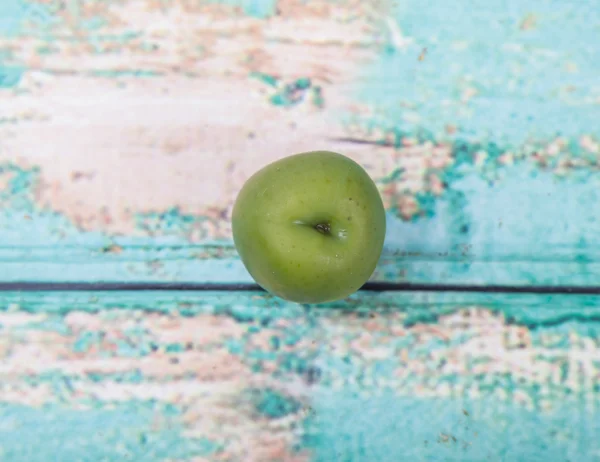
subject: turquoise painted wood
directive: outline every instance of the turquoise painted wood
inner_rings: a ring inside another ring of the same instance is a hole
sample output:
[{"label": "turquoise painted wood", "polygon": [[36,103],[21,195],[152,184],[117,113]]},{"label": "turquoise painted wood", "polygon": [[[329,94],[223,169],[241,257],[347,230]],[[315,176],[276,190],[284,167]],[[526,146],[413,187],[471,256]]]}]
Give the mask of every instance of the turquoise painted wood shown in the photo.
[{"label": "turquoise painted wood", "polygon": [[323,2],[281,1],[193,2],[181,0],[43,2],[6,0],[0,8],[0,181],[2,225],[0,232],[0,280],[122,281],[251,281],[233,249],[229,224],[230,208],[241,185],[261,165],[294,152],[321,148],[337,150],[359,161],[379,184],[388,212],[389,232],[377,280],[490,284],[595,285],[599,279],[598,163],[599,145],[598,41],[599,13],[592,3],[581,5],[564,0],[547,0],[531,6],[519,1],[470,1],[461,9],[436,0],[424,7],[418,2]]},{"label": "turquoise painted wood", "polygon": [[[600,135],[599,43],[600,11],[593,2],[469,0],[459,6],[440,0],[427,2],[260,0],[1,0],[0,5],[0,282],[251,282],[233,249],[229,222],[232,203],[245,179],[264,164],[298,151],[336,149],[360,162],[378,183],[388,214],[387,246],[372,280],[420,283],[595,287],[600,279],[599,165]],[[311,308],[287,303],[262,293],[114,292],[0,292],[0,459],[13,462],[62,461],[382,461],[598,461],[599,296],[493,295],[482,293],[358,293],[343,302]]]},{"label": "turquoise painted wood", "polygon": [[287,461],[437,460],[594,461],[600,456],[599,429],[598,297],[416,293],[408,294],[388,293],[355,295],[350,301],[312,309],[255,294],[169,292],[77,293],[2,293],[0,320],[2,337],[0,445],[4,461],[84,460]]}]

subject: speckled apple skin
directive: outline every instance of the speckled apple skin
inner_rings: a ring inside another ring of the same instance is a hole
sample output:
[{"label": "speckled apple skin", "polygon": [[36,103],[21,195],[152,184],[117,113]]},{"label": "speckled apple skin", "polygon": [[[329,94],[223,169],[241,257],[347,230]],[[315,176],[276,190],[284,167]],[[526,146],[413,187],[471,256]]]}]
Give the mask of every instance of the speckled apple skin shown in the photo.
[{"label": "speckled apple skin", "polygon": [[284,299],[301,303],[319,303],[343,299],[358,290],[371,277],[382,251],[386,229],[385,211],[379,192],[373,181],[361,166],[349,158],[337,153],[326,151],[314,151],[289,156],[268,165],[250,177],[239,193],[233,210],[232,225],[234,242],[245,267],[258,284],[268,291]]}]

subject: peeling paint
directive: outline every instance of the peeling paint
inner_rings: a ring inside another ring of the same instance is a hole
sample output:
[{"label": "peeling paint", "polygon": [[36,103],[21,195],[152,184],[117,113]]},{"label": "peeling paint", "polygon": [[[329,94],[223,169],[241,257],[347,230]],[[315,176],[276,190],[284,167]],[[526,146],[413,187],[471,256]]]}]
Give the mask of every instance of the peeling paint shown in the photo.
[{"label": "peeling paint", "polygon": [[[151,292],[147,293],[3,293],[0,318],[2,363],[0,401],[13,422],[26,422],[46,411],[36,431],[61,443],[69,434],[72,445],[61,449],[76,454],[92,446],[96,457],[116,457],[108,447],[94,446],[96,441],[127,445],[129,451],[145,451],[149,460],[168,457],[188,458],[201,455],[209,460],[269,460],[327,460],[333,452],[373,457],[383,451],[391,458],[405,452],[429,456],[442,449],[463,460],[481,460],[482,454],[536,454],[550,449],[575,454],[586,440],[586,432],[571,433],[559,441],[548,433],[559,428],[574,428],[570,420],[579,418],[593,435],[592,417],[598,405],[600,359],[598,339],[597,297],[420,293],[376,293],[310,310],[298,305],[249,294]],[[517,441],[505,438],[508,424],[526,429],[527,438]],[[20,441],[3,444],[4,450],[20,454],[28,455]],[[4,432],[17,438],[22,429],[12,426]],[[90,427],[104,428],[111,436],[86,431]],[[361,415],[360,424],[350,424],[349,414]],[[137,443],[129,439],[133,434],[144,435]],[[133,350],[120,350],[121,341]],[[61,417],[61,426],[49,423]]]},{"label": "peeling paint", "polygon": [[[191,3],[178,0],[55,2],[0,1],[0,281],[101,281],[250,282],[231,242],[230,209],[240,185],[261,165],[296,151],[323,148],[341,151],[361,163],[378,183],[388,212],[388,237],[374,280],[479,284],[596,285],[600,274],[597,218],[599,133],[596,38],[597,11],[554,0],[530,8],[493,1],[467,9],[449,9],[447,2],[434,1],[425,8],[415,2],[233,1]],[[60,460],[228,461],[431,460],[586,460],[600,454],[596,444],[600,361],[598,297],[574,296],[401,293],[358,293],[341,302],[307,308],[260,293],[3,293],[0,298],[0,458],[13,461]]]}]

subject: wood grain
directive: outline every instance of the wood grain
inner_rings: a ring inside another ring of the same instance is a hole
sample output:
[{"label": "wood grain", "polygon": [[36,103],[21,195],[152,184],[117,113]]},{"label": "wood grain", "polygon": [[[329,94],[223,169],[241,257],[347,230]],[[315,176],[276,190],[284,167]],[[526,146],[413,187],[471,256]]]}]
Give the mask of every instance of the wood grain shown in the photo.
[{"label": "wood grain", "polygon": [[[4,0],[0,2],[0,282],[251,282],[231,242],[230,210],[238,190],[249,175],[268,162],[303,150],[332,149],[361,162],[379,186],[388,214],[387,246],[372,280],[436,284],[597,287],[600,274],[598,202],[600,139],[598,10],[594,5],[557,0],[536,3],[470,0],[459,7],[446,1],[370,1]],[[360,292],[339,303],[313,307],[291,304],[260,292],[2,292],[0,301],[0,459],[13,462],[78,461],[278,462],[385,461],[600,461],[598,405],[600,389],[599,296],[415,292]]]},{"label": "wood grain", "polygon": [[[151,293],[88,293],[4,293],[0,304],[2,325],[0,406],[13,424],[3,423],[2,449],[10,460],[42,460],[51,452],[65,460],[211,460],[289,461],[376,458],[393,461],[407,453],[415,460],[442,457],[452,460],[479,461],[486,457],[537,460],[546,453],[589,461],[598,449],[596,441],[599,375],[597,297],[413,293],[405,294],[383,293],[353,297],[351,301],[311,310],[258,294]],[[26,450],[22,427],[31,425],[37,419]],[[34,452],[46,439],[52,442],[42,453]]]},{"label": "wood grain", "polygon": [[587,58],[598,47],[592,33],[600,18],[594,10],[574,10],[569,2],[552,0],[529,12],[518,2],[508,10],[498,2],[474,6],[468,14],[434,1],[426,11],[411,2],[400,5],[384,2],[239,2],[235,5],[185,1],[65,2],[40,1],[18,4],[10,1],[11,22],[3,22],[1,49],[0,179],[2,238],[0,277],[6,280],[103,280],[250,281],[232,248],[229,215],[236,193],[249,175],[268,162],[301,151],[323,148],[339,151],[359,161],[378,183],[388,211],[388,235],[381,267],[373,279],[394,281],[516,285],[595,285],[599,277],[596,208],[598,197],[598,94],[592,78],[598,72],[596,61]]}]

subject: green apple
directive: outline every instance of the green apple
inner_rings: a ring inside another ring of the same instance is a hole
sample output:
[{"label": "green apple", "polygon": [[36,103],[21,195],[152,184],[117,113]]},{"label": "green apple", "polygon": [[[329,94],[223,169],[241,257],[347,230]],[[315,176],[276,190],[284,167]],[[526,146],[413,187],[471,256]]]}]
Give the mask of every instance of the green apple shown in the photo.
[{"label": "green apple", "polygon": [[233,209],[232,224],[234,243],[243,263],[250,274],[261,287],[283,299],[301,303],[319,303],[343,299],[358,290],[372,275],[382,251],[386,229],[385,211],[376,185],[360,165],[341,154],[325,151],[315,151],[293,155],[271,163],[251,176],[239,192]]}]

